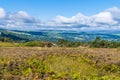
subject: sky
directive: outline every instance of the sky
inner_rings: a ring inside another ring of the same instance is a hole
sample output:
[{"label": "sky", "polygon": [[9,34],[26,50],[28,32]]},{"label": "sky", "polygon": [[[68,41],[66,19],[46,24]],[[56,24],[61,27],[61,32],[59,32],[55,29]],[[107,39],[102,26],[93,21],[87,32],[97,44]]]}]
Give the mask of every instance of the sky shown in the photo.
[{"label": "sky", "polygon": [[82,29],[119,29],[120,25],[120,5],[120,0],[0,0],[0,26],[1,28],[14,29],[20,29],[22,30],[27,28],[29,30],[37,29],[35,30],[42,29],[49,29],[47,28],[54,29],[73,29],[77,30]]}]

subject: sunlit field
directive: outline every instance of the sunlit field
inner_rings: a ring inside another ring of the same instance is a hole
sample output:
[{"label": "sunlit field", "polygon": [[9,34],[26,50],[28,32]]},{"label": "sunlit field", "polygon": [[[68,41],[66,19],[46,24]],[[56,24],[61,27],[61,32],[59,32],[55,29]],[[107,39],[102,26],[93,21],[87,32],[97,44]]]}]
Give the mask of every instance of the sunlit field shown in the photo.
[{"label": "sunlit field", "polygon": [[56,47],[58,48],[53,47],[49,48],[33,47],[1,47],[0,50],[0,79],[7,80],[120,80],[120,52],[119,48],[114,49],[104,48],[88,48],[82,47],[72,48],[68,48],[62,47],[64,48]]}]

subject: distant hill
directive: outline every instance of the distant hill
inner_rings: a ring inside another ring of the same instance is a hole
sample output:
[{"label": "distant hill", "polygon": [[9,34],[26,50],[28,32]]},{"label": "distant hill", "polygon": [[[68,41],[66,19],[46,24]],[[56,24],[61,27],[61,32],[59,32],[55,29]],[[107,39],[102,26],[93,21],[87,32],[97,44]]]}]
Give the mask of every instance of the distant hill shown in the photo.
[{"label": "distant hill", "polygon": [[13,40],[11,41],[19,42],[24,41],[22,42],[29,41],[29,39],[25,37],[25,35],[14,33],[16,32],[9,31],[11,30],[0,29],[0,38],[7,38]]},{"label": "distant hill", "polygon": [[78,31],[62,30],[48,30],[32,31],[24,31],[14,30],[0,29],[0,37],[6,37],[12,39],[14,41],[23,41],[21,42],[36,40],[45,41],[49,41],[54,42],[58,40],[59,39],[63,39],[73,41],[89,41],[94,40],[96,36],[98,36],[102,38],[103,39],[105,39],[113,41],[120,41],[120,31]]}]

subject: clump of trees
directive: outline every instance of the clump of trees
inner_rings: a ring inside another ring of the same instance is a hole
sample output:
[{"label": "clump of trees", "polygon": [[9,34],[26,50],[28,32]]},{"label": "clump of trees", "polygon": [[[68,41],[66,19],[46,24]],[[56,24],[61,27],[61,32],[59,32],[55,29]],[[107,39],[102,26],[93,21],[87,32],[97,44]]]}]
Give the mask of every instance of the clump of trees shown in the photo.
[{"label": "clump of trees", "polygon": [[62,39],[59,39],[57,43],[58,46],[63,47],[72,47],[85,46],[85,47],[88,46],[86,47],[97,48],[116,48],[120,47],[120,42],[112,41],[101,39],[100,37],[96,37],[93,41],[89,42],[80,42],[76,41],[74,42]]},{"label": "clump of trees", "polygon": [[96,37],[95,40],[94,40],[90,43],[90,47],[101,48],[115,48],[120,47],[120,42],[111,41],[107,40],[104,40],[99,37]]},{"label": "clump of trees", "polygon": [[59,39],[57,43],[58,46],[63,47],[77,47],[81,45],[81,42],[77,42],[79,41],[75,42],[71,41],[62,39]]},{"label": "clump of trees", "polygon": [[3,42],[11,42],[14,41],[10,38],[4,37],[0,37],[0,41]]}]

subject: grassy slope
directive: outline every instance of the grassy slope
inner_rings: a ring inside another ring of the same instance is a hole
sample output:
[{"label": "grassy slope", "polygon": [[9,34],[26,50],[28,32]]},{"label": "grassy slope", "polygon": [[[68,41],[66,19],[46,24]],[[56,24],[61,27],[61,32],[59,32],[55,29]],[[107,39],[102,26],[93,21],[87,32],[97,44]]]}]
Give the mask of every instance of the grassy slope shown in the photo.
[{"label": "grassy slope", "polygon": [[32,79],[37,80],[41,78],[41,79],[50,80],[109,80],[120,80],[120,76],[119,78],[120,72],[120,64],[119,66],[120,60],[120,50],[116,49],[106,49],[98,48],[100,49],[80,48],[49,48],[31,47],[13,47],[9,48],[7,47],[3,47],[5,48],[0,48],[0,78],[12,80],[16,80],[20,79],[25,80],[25,79],[30,80]]}]

